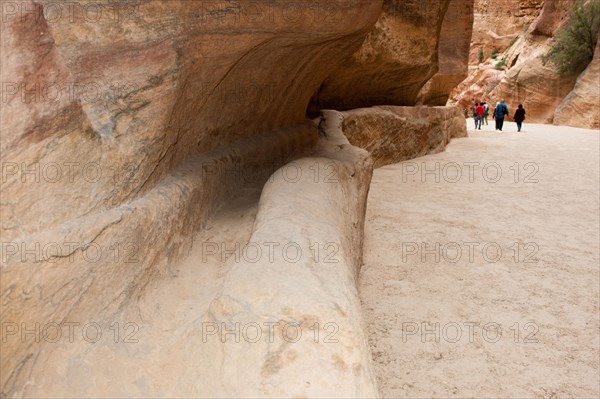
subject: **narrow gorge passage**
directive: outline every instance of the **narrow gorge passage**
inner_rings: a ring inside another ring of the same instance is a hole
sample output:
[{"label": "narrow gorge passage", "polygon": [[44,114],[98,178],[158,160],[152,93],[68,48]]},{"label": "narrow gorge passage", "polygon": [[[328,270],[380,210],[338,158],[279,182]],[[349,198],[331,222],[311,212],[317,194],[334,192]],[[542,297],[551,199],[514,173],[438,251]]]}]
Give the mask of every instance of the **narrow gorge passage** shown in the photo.
[{"label": "narrow gorge passage", "polygon": [[31,379],[37,383],[24,389],[24,397],[64,397],[64,377],[69,379],[69,397],[93,397],[99,394],[104,397],[215,397],[219,391],[218,378],[220,371],[216,361],[221,332],[209,335],[213,323],[207,323],[210,304],[221,288],[228,269],[239,257],[251,235],[262,187],[240,188],[235,199],[228,202],[211,216],[203,230],[196,234],[190,254],[180,262],[170,264],[149,282],[141,297],[124,310],[118,323],[119,331],[105,329],[103,337],[93,345],[78,342],[61,345],[49,345],[51,351],[46,361],[36,363],[37,367],[31,373]]},{"label": "narrow gorge passage", "polygon": [[375,171],[370,192],[365,230],[364,264],[361,271],[360,290],[380,394],[384,397],[595,397],[598,393],[599,347],[598,327],[599,263],[598,197],[599,139],[597,131],[545,125],[527,125],[524,133],[496,133],[489,131],[470,132],[471,138],[454,139],[444,152],[381,168]]}]

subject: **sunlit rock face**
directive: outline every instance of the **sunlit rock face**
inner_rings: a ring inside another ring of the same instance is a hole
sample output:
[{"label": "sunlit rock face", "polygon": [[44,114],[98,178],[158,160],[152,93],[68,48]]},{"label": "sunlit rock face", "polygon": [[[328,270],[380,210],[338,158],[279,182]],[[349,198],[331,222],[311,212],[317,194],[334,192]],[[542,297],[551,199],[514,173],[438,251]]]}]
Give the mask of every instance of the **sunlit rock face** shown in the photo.
[{"label": "sunlit rock face", "polygon": [[495,49],[499,51],[509,46],[510,42],[524,32],[529,26],[539,15],[544,4],[544,0],[475,0],[474,18],[472,44],[470,50],[469,65],[477,65],[480,50],[482,50],[486,59],[490,56],[491,52]]},{"label": "sunlit rock face", "polygon": [[[443,23],[450,1],[446,0],[423,1],[419,0],[385,0],[382,13],[374,29],[367,37],[362,47],[333,72],[323,83],[312,100],[310,110],[315,113],[318,109],[328,108],[342,110],[374,105],[414,105],[417,101],[417,97],[422,87],[438,70],[438,45]],[[472,17],[464,14],[466,20]]]},{"label": "sunlit rock face", "polygon": [[506,73],[497,86],[492,89],[488,98],[492,101],[504,98],[510,106],[512,114],[519,104],[523,104],[527,111],[527,118],[529,122],[552,123],[554,112],[562,100],[573,88],[574,77],[559,76],[552,64],[543,65],[540,57],[552,48],[555,36],[563,25],[574,1],[570,0],[545,1],[541,14],[531,24],[526,32],[511,46],[503,53],[498,56],[498,61],[505,58],[506,68]]},{"label": "sunlit rock face", "polygon": [[[597,106],[578,107],[579,118],[570,117],[567,104],[571,101],[593,104],[597,104],[598,98],[595,83],[587,84],[593,76],[593,67],[579,79],[579,84],[576,88],[581,97],[574,93],[570,95],[577,80],[577,76],[560,75],[551,63],[544,65],[540,57],[545,54],[553,47],[557,34],[567,21],[575,0],[545,1],[541,10],[531,2],[528,13],[520,12],[519,24],[506,24],[505,27],[511,27],[510,42],[491,45],[499,51],[497,57],[492,60],[486,52],[486,60],[470,67],[469,76],[451,94],[451,103],[456,103],[461,108],[470,109],[475,101],[486,101],[492,105],[504,98],[512,114],[519,104],[523,104],[527,112],[527,121],[541,123],[575,123],[581,127],[594,127]],[[526,3],[515,0],[510,3],[498,3],[508,9],[517,10]],[[477,7],[476,5],[475,24],[472,52],[477,40]],[[492,31],[495,25],[493,19],[487,27]],[[563,112],[567,112],[562,118],[554,119]],[[480,0],[477,4],[482,7],[485,0]],[[521,31],[522,21],[529,21],[523,27]]]}]

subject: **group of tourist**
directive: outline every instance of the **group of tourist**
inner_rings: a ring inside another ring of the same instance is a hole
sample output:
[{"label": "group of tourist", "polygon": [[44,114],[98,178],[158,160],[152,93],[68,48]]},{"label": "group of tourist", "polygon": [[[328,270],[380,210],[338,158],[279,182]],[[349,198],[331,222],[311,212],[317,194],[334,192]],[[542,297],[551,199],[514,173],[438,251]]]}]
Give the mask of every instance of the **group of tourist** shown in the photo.
[{"label": "group of tourist", "polygon": [[[472,111],[475,123],[475,129],[481,130],[482,124],[488,125],[488,119],[490,108],[486,102],[476,102],[472,109]],[[499,102],[497,102],[492,114],[495,124],[496,131],[502,131],[505,117],[509,115],[509,111],[504,99]],[[525,110],[522,104],[519,104],[518,108],[515,112],[513,119],[517,123],[518,132],[521,131],[523,121],[525,120]]]}]

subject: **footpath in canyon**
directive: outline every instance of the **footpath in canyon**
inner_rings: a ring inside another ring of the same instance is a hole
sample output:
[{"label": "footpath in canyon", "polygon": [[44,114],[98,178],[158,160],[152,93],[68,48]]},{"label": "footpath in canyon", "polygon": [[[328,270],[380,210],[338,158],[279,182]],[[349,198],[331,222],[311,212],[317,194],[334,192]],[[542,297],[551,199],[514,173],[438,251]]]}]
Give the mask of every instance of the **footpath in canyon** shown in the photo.
[{"label": "footpath in canyon", "polygon": [[470,134],[469,138],[454,139],[443,152],[375,169],[367,209],[364,256],[359,286],[380,393],[384,397],[598,397],[599,382],[598,298],[599,294],[599,213],[598,196],[599,140],[598,131],[547,125],[526,125],[522,133],[517,133],[512,122],[503,133],[494,132],[492,124]]}]

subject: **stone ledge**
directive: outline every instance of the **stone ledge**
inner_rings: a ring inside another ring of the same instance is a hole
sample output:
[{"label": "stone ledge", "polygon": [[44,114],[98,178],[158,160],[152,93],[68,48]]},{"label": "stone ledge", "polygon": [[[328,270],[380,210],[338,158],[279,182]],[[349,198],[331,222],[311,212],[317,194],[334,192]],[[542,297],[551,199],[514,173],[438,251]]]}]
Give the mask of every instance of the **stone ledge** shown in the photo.
[{"label": "stone ledge", "polygon": [[443,151],[451,138],[467,137],[466,122],[460,109],[453,107],[419,107],[380,106],[369,108],[364,108],[348,111],[342,113],[343,118],[342,129],[351,144],[363,148],[370,152],[376,168],[426,155]]},{"label": "stone ledge", "polygon": [[[222,371],[223,397],[376,397],[377,393],[357,289],[357,277],[362,255],[363,228],[367,197],[372,173],[372,162],[367,153],[349,144],[340,129],[341,118],[338,112],[326,111],[322,137],[313,156],[294,162],[304,171],[316,166],[332,165],[336,171],[334,180],[315,179],[313,174],[304,174],[295,184],[278,177],[267,183],[263,191],[251,241],[255,243],[292,243],[303,256],[257,263],[241,262],[232,267],[227,276],[221,293],[211,304],[208,322],[247,325],[253,323],[262,326],[277,322],[277,328],[292,320],[298,323],[288,340],[249,342],[226,342],[214,347],[215,366]],[[315,253],[315,246],[321,249],[321,257]],[[294,343],[297,331],[303,333]],[[315,335],[315,329],[320,330],[320,335]]]}]

